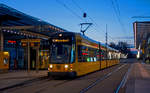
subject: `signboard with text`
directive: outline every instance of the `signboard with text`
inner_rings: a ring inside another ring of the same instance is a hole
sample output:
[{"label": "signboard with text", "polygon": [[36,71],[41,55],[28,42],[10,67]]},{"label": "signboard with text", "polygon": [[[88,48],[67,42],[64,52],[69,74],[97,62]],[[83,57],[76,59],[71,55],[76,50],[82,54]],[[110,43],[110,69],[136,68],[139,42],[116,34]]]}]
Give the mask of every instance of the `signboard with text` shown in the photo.
[{"label": "signboard with text", "polygon": [[32,47],[39,47],[40,45],[40,40],[42,39],[23,39],[21,40],[21,44],[23,47],[27,47],[28,45],[29,42],[29,46]]}]

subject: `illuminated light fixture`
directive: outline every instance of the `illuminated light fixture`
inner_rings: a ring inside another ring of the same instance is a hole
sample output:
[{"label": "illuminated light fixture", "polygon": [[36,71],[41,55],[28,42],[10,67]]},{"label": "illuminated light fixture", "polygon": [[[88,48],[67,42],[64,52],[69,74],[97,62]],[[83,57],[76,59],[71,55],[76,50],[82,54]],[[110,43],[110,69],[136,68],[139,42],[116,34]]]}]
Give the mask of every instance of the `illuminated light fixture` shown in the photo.
[{"label": "illuminated light fixture", "polygon": [[91,61],[90,60],[90,58],[87,58],[87,62]]},{"label": "illuminated light fixture", "polygon": [[88,55],[88,53],[82,53],[82,55]]},{"label": "illuminated light fixture", "polygon": [[66,68],[68,68],[68,65],[63,66]]},{"label": "illuminated light fixture", "polygon": [[70,68],[72,68],[72,64],[70,64]]},{"label": "illuminated light fixture", "polygon": [[8,40],[8,43],[16,43],[16,41],[10,40]]},{"label": "illuminated light fixture", "polygon": [[94,61],[96,61],[96,57],[94,57]]},{"label": "illuminated light fixture", "polygon": [[9,52],[4,52],[3,51],[4,55],[9,55]]},{"label": "illuminated light fixture", "polygon": [[98,47],[98,45],[94,45],[97,47]]},{"label": "illuminated light fixture", "polygon": [[53,65],[48,66],[52,69],[53,67]]},{"label": "illuminated light fixture", "polygon": [[63,34],[59,34],[60,38],[62,35]]},{"label": "illuminated light fixture", "polygon": [[93,61],[93,58],[91,56],[91,61]]},{"label": "illuminated light fixture", "polygon": [[72,68],[72,64],[70,64],[70,68],[71,72],[73,69]]}]

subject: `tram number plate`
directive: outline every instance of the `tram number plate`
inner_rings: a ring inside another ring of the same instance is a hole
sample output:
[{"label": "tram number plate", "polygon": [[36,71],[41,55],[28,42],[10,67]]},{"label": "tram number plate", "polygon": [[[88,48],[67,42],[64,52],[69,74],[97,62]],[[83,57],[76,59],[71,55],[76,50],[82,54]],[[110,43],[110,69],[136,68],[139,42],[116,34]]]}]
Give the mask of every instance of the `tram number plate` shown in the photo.
[{"label": "tram number plate", "polygon": [[59,69],[62,67],[59,65],[56,66],[58,70]]}]

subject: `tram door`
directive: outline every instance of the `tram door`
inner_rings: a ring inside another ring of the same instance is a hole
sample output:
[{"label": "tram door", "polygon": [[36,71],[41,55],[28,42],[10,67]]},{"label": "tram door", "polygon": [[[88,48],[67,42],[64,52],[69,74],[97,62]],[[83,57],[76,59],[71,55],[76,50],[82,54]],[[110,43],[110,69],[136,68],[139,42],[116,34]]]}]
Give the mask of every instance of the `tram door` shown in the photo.
[{"label": "tram door", "polygon": [[30,48],[30,68],[31,70],[35,70],[36,68],[36,49],[32,48]]}]

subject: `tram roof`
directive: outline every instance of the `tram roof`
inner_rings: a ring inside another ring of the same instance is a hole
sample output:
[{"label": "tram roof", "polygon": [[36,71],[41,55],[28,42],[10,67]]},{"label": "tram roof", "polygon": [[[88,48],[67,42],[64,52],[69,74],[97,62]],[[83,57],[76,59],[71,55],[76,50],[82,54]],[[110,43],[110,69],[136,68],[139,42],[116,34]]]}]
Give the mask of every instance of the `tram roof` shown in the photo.
[{"label": "tram roof", "polygon": [[119,51],[103,43],[92,39],[86,36],[81,34],[82,33],[79,33],[81,37],[86,39],[92,42],[99,44],[104,47],[106,47],[111,50],[115,51]]}]

